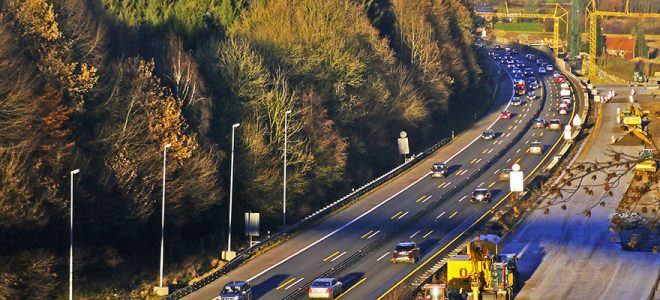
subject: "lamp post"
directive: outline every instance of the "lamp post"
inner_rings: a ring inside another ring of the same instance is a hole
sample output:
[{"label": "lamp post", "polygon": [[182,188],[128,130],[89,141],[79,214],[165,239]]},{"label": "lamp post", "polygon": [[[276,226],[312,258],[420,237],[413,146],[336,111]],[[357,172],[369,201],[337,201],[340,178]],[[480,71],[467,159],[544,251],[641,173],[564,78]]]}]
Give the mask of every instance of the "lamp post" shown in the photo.
[{"label": "lamp post", "polygon": [[228,240],[227,251],[223,253],[223,258],[228,261],[235,257],[235,252],[231,251],[231,236],[232,214],[233,192],[233,167],[234,163],[235,133],[235,129],[240,126],[240,123],[236,123],[232,125],[231,153],[230,172],[230,182],[229,205],[229,209],[228,232]]},{"label": "lamp post", "polygon": [[284,146],[283,169],[283,226],[286,226],[286,194],[287,174],[287,140],[288,136],[287,132],[288,120],[288,115],[293,111],[289,110],[288,109],[285,113],[284,134]]},{"label": "lamp post", "polygon": [[161,230],[161,237],[160,260],[160,282],[159,286],[162,290],[163,286],[163,275],[164,253],[164,236],[165,214],[165,200],[166,186],[165,188],[166,180],[166,161],[167,149],[172,145],[168,143],[163,146],[163,161],[162,194],[162,207]]},{"label": "lamp post", "polygon": [[73,203],[74,197],[73,182],[75,174],[79,173],[80,169],[76,169],[70,172],[70,246],[69,269],[69,299],[72,300],[73,298]]}]

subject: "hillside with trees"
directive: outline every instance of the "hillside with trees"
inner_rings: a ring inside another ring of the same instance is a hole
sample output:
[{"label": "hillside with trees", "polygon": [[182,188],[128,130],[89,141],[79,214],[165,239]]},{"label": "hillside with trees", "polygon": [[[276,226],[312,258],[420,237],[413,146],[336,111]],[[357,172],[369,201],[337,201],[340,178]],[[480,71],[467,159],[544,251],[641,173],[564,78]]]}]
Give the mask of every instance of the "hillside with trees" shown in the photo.
[{"label": "hillside with trees", "polygon": [[69,241],[69,171],[81,169],[75,178],[74,248],[76,295],[101,299],[144,297],[157,278],[160,234],[163,147],[168,143],[166,187],[166,283],[175,288],[215,266],[220,249],[225,249],[231,125],[237,122],[234,176],[234,217],[250,210],[262,213],[262,231],[276,232],[281,224],[282,170],[285,112],[289,109],[287,198],[290,224],[402,162],[394,142],[402,129],[409,133],[414,153],[464,127],[482,111],[492,92],[480,69],[479,58],[471,46],[472,17],[461,1],[377,0],[223,0],[219,1],[81,0],[7,0],[0,2],[0,214],[0,299],[61,298],[66,295]]}]

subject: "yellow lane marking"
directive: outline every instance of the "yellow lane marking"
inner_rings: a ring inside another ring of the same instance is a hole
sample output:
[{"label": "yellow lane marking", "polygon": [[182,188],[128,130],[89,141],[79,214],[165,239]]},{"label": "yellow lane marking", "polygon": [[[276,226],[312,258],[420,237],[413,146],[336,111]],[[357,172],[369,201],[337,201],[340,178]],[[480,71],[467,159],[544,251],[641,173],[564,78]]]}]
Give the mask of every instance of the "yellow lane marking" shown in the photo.
[{"label": "yellow lane marking", "polygon": [[510,130],[513,126],[514,125],[510,125],[507,129],[508,130]]},{"label": "yellow lane marking", "polygon": [[463,170],[462,169],[458,171],[456,173],[457,177],[458,176],[462,174]]},{"label": "yellow lane marking", "polygon": [[496,184],[496,182],[493,182],[487,187],[490,188]]},{"label": "yellow lane marking", "polygon": [[278,288],[278,290],[287,285],[296,279],[295,277],[294,277],[290,279],[276,288],[277,290]]},{"label": "yellow lane marking", "polygon": [[481,153],[484,154],[489,150],[487,149],[483,149],[485,150]]},{"label": "yellow lane marking", "polygon": [[403,211],[400,211],[398,212],[394,215],[390,218],[393,219],[400,215],[402,212]]},{"label": "yellow lane marking", "polygon": [[344,292],[335,298],[335,299],[339,299],[346,294],[359,285],[364,282],[367,278],[366,276],[359,281]]},{"label": "yellow lane marking", "polygon": [[433,230],[430,231],[421,238],[426,238],[433,233]]},{"label": "yellow lane marking", "polygon": [[469,163],[473,164],[474,164],[474,163],[477,159],[478,158],[475,158]]},{"label": "yellow lane marking", "polygon": [[447,182],[443,182],[437,186],[438,189],[443,187],[446,183]]},{"label": "yellow lane marking", "polygon": [[370,231],[364,234],[361,238],[362,240],[364,238],[373,232],[373,230],[370,230]]},{"label": "yellow lane marking", "polygon": [[541,132],[539,136],[543,136],[544,134],[544,132]]},{"label": "yellow lane marking", "polygon": [[423,195],[417,199],[416,202],[420,202],[422,200],[427,196],[425,195]]},{"label": "yellow lane marking", "polygon": [[339,251],[336,252],[328,256],[324,259],[323,260],[324,262],[327,261],[338,254],[339,254]]},{"label": "yellow lane marking", "polygon": [[453,218],[457,213],[458,215],[458,211],[454,211],[456,212],[452,213],[452,215],[450,215],[449,219]]},{"label": "yellow lane marking", "polygon": [[[429,258],[420,264],[403,278],[396,283],[392,286],[385,292],[376,299],[381,300],[385,298],[388,294],[398,287],[405,281],[439,255],[459,239],[464,236],[464,234],[482,220],[490,213],[494,211],[498,206],[511,196],[512,192],[509,192],[489,210],[480,217],[475,221],[466,229],[446,244]],[[527,174],[524,179],[525,180],[532,176],[537,169],[542,165],[552,152],[559,144],[563,139],[560,137],[546,154],[540,162],[534,167],[532,171]],[[571,123],[575,115],[575,110],[573,110],[570,118],[568,123]]]},{"label": "yellow lane marking", "polygon": [[519,158],[514,162],[516,163],[520,162],[521,158]]}]

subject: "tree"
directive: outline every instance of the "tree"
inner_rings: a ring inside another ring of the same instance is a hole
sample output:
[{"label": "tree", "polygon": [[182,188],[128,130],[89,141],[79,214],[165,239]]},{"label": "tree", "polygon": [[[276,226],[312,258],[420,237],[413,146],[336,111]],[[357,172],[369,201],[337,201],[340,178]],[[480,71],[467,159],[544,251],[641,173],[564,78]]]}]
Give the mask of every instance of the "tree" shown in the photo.
[{"label": "tree", "polygon": [[637,57],[648,58],[649,54],[649,49],[647,44],[646,37],[642,28],[638,26],[636,26],[632,31],[631,33],[635,38],[634,56],[632,57]]}]

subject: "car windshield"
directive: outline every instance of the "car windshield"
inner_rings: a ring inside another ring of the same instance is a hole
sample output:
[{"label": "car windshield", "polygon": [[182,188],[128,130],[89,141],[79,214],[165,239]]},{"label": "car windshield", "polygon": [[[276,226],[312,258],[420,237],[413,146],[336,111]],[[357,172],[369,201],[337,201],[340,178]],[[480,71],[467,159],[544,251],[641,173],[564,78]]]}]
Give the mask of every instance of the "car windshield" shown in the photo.
[{"label": "car windshield", "polygon": [[395,250],[398,251],[408,251],[413,249],[413,245],[411,244],[402,244],[404,245],[398,244],[400,245],[397,245]]},{"label": "car windshield", "polygon": [[434,170],[442,170],[446,168],[446,165],[444,164],[434,164],[433,167]]},{"label": "car windshield", "polygon": [[560,121],[558,120],[550,120],[549,123],[554,124],[560,124]]},{"label": "car windshield", "polygon": [[331,285],[332,284],[328,281],[316,281],[311,285],[314,287],[330,287]]},{"label": "car windshield", "polygon": [[485,130],[483,133],[483,135],[492,135],[493,133],[493,131],[491,130]]},{"label": "car windshield", "polygon": [[475,196],[483,196],[487,194],[487,190],[475,190],[474,193]]},{"label": "car windshield", "polygon": [[223,292],[223,293],[228,294],[240,293],[241,291],[241,287],[239,286],[232,286],[228,285],[224,287]]},{"label": "car windshield", "polygon": [[531,145],[533,147],[538,147],[542,145],[540,142],[532,142]]}]

